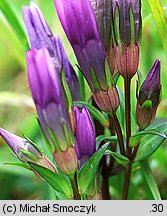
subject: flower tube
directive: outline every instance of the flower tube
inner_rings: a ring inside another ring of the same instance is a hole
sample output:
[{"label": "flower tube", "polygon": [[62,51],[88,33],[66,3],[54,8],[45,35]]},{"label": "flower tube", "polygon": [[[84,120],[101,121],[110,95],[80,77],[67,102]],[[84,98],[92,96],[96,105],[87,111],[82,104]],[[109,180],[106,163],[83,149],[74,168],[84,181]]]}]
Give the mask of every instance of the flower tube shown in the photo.
[{"label": "flower tube", "polygon": [[[77,158],[74,146],[74,140],[69,118],[67,110],[65,106],[64,101],[62,87],[58,78],[58,73],[55,69],[50,57],[48,50],[45,47],[37,51],[33,49],[27,52],[26,56],[27,58],[27,63],[28,79],[32,95],[37,111],[40,125],[42,129],[44,135],[51,148],[54,155],[55,160],[64,173],[72,174],[76,171],[77,167]],[[72,160],[71,161],[70,165],[68,160]]]}]

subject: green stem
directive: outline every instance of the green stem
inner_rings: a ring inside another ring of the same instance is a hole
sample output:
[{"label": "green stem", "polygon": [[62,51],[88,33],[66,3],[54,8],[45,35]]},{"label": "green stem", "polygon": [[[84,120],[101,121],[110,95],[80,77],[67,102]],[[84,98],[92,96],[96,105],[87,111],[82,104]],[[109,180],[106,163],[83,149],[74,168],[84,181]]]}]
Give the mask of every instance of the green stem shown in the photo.
[{"label": "green stem", "polygon": [[127,200],[128,198],[128,194],[130,182],[132,167],[132,163],[130,162],[125,172],[125,179],[123,191],[122,198],[123,200]]},{"label": "green stem", "polygon": [[112,113],[112,119],[114,124],[115,130],[118,138],[119,148],[120,146],[120,151],[122,155],[125,155],[124,142],[122,131],[117,117],[116,114],[117,113]]},{"label": "green stem", "polygon": [[131,151],[129,145],[129,141],[131,134],[131,107],[130,92],[131,79],[129,78],[125,78],[127,79],[124,79],[125,97],[125,104],[126,120],[126,153],[128,157],[130,157]]},{"label": "green stem", "polygon": [[75,175],[71,177],[70,176],[70,180],[72,187],[74,196],[74,200],[81,200],[81,197],[79,193],[77,183],[76,176]]}]

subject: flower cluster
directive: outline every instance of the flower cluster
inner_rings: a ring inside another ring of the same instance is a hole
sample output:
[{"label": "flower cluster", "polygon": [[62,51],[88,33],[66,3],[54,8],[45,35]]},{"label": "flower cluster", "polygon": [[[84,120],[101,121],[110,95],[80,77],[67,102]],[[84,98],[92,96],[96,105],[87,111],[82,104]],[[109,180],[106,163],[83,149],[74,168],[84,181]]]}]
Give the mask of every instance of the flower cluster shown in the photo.
[{"label": "flower cluster", "polygon": [[[59,36],[53,34],[39,8],[31,1],[30,6],[23,6],[23,15],[27,33],[30,49],[26,52],[26,56],[28,80],[38,117],[38,121],[45,139],[54,159],[55,165],[29,140],[23,139],[8,132],[1,128],[0,134],[19,159],[23,162],[29,164],[33,163],[48,169],[57,175],[61,171],[70,178],[73,189],[74,198],[89,197],[100,197],[100,190],[101,186],[98,169],[95,170],[92,182],[87,186],[87,191],[84,195],[80,193],[83,189],[81,184],[75,183],[82,180],[75,178],[78,174],[97,152],[96,145],[96,138],[94,125],[89,112],[86,106],[79,107],[74,105],[74,101],[81,101],[79,82],[75,70],[68,59]],[[113,122],[114,132],[117,134],[120,153],[131,161],[133,152],[130,148],[129,140],[131,135],[130,118],[130,108],[126,107],[126,147],[125,149],[124,135],[120,126],[116,113],[120,104],[120,100],[116,83],[117,78],[115,74],[120,74],[129,86],[125,86],[125,105],[129,103],[130,107],[130,100],[129,92],[131,79],[137,73],[139,62],[140,45],[141,27],[142,23],[141,16],[141,0],[54,0],[57,13],[66,34],[76,56],[80,69],[88,84],[92,92],[92,97],[98,108],[111,118],[111,128]],[[151,124],[155,117],[156,111],[160,101],[161,84],[160,83],[160,60],[156,60],[142,85],[141,85],[137,94],[136,118],[139,130],[143,130]],[[122,158],[117,157],[119,164]],[[99,159],[95,157],[95,162]],[[91,168],[93,163],[91,160]]]}]

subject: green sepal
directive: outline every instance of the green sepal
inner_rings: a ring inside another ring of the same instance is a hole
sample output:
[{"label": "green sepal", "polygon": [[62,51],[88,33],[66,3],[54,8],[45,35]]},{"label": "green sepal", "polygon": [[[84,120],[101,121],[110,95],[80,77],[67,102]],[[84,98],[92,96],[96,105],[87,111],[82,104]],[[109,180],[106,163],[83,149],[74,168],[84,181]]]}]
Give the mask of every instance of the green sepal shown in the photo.
[{"label": "green sepal", "polygon": [[117,136],[113,136],[99,135],[100,136],[96,137],[96,149],[98,149],[102,141],[108,142],[108,141],[112,142],[116,142],[118,140]]},{"label": "green sepal", "polygon": [[106,143],[95,153],[94,154],[81,168],[79,171],[78,176],[78,185],[79,191],[81,195],[84,194],[92,183],[94,179],[97,172],[98,166],[102,157],[104,154],[109,144],[110,143]]},{"label": "green sepal", "polygon": [[73,194],[70,182],[68,178],[60,172],[57,174],[46,168],[39,165],[33,163],[29,163],[29,164],[32,168],[34,170],[47,182],[49,183],[52,188],[58,192],[65,194],[67,197],[72,198],[73,196]]},{"label": "green sepal", "polygon": [[81,96],[82,101],[86,101],[85,88],[85,82],[83,74],[81,68],[80,69],[79,65],[76,64],[76,65],[78,69],[77,73],[78,71],[77,75],[79,76],[77,76],[78,78],[80,90]]},{"label": "green sepal", "polygon": [[62,83],[64,88],[68,103],[68,109],[71,110],[73,106],[73,101],[71,93],[68,85],[65,77],[65,72],[66,71],[62,70]]},{"label": "green sepal", "polygon": [[113,80],[114,78],[114,82],[116,85],[120,77],[120,73],[117,72],[114,77]]},{"label": "green sepal", "polygon": [[109,121],[103,116],[102,112],[101,112],[92,105],[86,102],[80,101],[76,101],[75,100],[74,105],[76,105],[81,108],[83,105],[86,106],[90,113],[92,117],[96,119],[101,125],[105,127],[109,127]]},{"label": "green sepal", "polygon": [[[19,149],[19,153],[20,152],[25,155],[29,157],[27,158],[31,158],[29,159],[32,160],[36,162],[38,159],[35,155],[28,151],[23,149]],[[20,157],[20,159],[21,159],[21,158]]]},{"label": "green sepal", "polygon": [[151,109],[152,107],[152,101],[151,100],[147,100],[142,104],[142,108],[145,109]]},{"label": "green sepal", "polygon": [[39,148],[32,140],[25,135],[23,135],[27,141],[31,144],[32,144],[33,147],[40,153],[41,153],[42,156],[43,151],[40,149]]},{"label": "green sepal", "polygon": [[128,162],[130,162],[128,158],[124,156],[119,153],[108,150],[107,149],[106,154],[108,154],[112,155],[113,158],[120,164],[125,167],[130,163]]},{"label": "green sepal", "polygon": [[120,32],[120,18],[118,17],[120,17],[118,5],[117,3],[116,6],[114,14],[114,30],[116,41],[118,44],[119,45],[121,45],[122,44],[122,40]]},{"label": "green sepal", "polygon": [[107,58],[105,58],[105,71],[106,75],[107,87],[109,88],[114,85],[115,85],[114,80],[112,76],[112,74],[109,67],[107,60]]},{"label": "green sepal", "polygon": [[[56,151],[54,150],[59,151],[60,149],[59,143],[57,139],[57,138],[54,133],[52,129],[48,127],[48,131],[50,139],[48,140],[51,147],[52,147],[53,151]],[[67,147],[65,143],[65,146],[63,142],[61,145],[62,150],[63,149],[66,149]]]},{"label": "green sepal", "polygon": [[66,140],[66,142],[68,145],[69,148],[74,142],[74,137],[72,133],[70,134],[69,134],[65,121],[63,124],[64,135]]},{"label": "green sepal", "polygon": [[100,90],[101,88],[99,83],[97,79],[94,71],[92,67],[91,68],[91,72],[90,70],[92,81],[92,83],[95,89],[96,90]]}]

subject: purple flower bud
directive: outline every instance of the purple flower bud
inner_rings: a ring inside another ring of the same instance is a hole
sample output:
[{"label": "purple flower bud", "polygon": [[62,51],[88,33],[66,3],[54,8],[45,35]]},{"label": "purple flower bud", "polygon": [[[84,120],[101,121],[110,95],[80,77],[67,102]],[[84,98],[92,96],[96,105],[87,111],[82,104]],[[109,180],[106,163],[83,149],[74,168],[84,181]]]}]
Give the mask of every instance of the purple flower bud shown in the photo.
[{"label": "purple flower bud", "polygon": [[55,172],[57,172],[57,170],[55,166],[53,164],[36,146],[29,141],[13,134],[9,132],[2,128],[0,128],[0,135],[8,145],[13,151],[15,154],[22,162],[27,163],[32,162],[42,166]]},{"label": "purple flower bud", "polygon": [[37,51],[35,50],[28,51],[26,57],[27,55],[27,62],[28,78],[31,91],[36,107],[38,114],[40,124],[42,128],[44,134],[51,146],[54,146],[58,150],[66,150],[68,146],[72,146],[72,135],[70,123],[67,110],[66,111],[65,105],[63,99],[62,91],[62,87],[58,78],[58,73],[60,72],[55,71],[53,64],[51,61],[48,51],[45,47]]},{"label": "purple flower bud", "polygon": [[156,111],[160,101],[161,84],[160,83],[160,61],[158,58],[153,65],[151,69],[141,87],[139,91],[139,95],[137,99],[138,99],[136,111],[137,122],[141,130],[145,129],[148,125],[149,126],[154,119],[156,114]]},{"label": "purple flower bud", "polygon": [[[103,90],[107,89],[105,70],[105,51],[102,44],[99,34],[96,20],[89,0],[67,0],[69,1],[63,0],[54,0],[58,15],[60,19],[62,25],[74,50],[82,71],[88,82],[93,92],[95,88],[93,81],[95,78]],[[91,72],[93,70],[96,77],[91,77],[93,76]]]},{"label": "purple flower bud", "polygon": [[57,72],[59,72],[59,76],[61,76],[62,72],[62,70],[64,70],[66,78],[66,80],[69,86],[73,99],[74,100],[80,100],[80,92],[78,80],[75,72],[73,68],[69,62],[66,54],[60,39],[58,36],[53,36],[53,35],[43,15],[37,5],[31,1],[30,6],[23,7],[23,15],[26,28],[30,45],[31,48],[35,48],[38,50],[44,47],[48,49],[53,61]]},{"label": "purple flower bud", "polygon": [[80,167],[94,154],[96,150],[95,131],[90,115],[86,107],[83,106],[81,112],[77,106],[76,107],[75,105],[74,110],[76,121],[76,125],[75,138],[76,142],[75,146],[79,162],[79,165]]},{"label": "purple flower bud", "polygon": [[141,27],[142,23],[141,16],[141,4],[140,0],[112,0],[113,18],[114,27],[114,31],[116,46],[116,50],[117,68],[120,74],[125,78],[132,78],[135,74],[137,72],[139,61],[139,41],[141,33]]},{"label": "purple flower bud", "polygon": [[33,1],[31,1],[30,6],[24,6],[22,10],[25,24],[28,36],[30,47],[33,48],[39,49],[43,47],[44,47],[48,48],[49,52],[53,55],[54,55],[53,44],[52,39],[53,35],[46,21],[45,20],[43,15],[37,6]]},{"label": "purple flower bud", "polygon": [[90,0],[94,13],[96,17],[97,22],[100,35],[105,49],[106,53],[107,60],[112,74],[115,75],[117,71],[116,70],[116,60],[115,62],[116,56],[116,49],[114,41],[113,29],[112,20],[112,1],[110,0]]},{"label": "purple flower bud", "polygon": [[[78,79],[74,70],[72,66],[68,60],[67,56],[64,49],[61,41],[59,37],[57,36],[56,35],[53,39],[54,46],[57,53],[58,59],[59,59],[61,63],[63,68],[62,68],[65,72],[65,77],[68,85],[70,89],[70,91],[72,95],[73,100],[76,101],[81,99],[80,92],[79,84]],[[56,61],[55,64],[56,66]]]},{"label": "purple flower bud", "polygon": [[114,23],[114,29],[116,42],[117,44],[121,44],[128,45],[132,43],[138,43],[140,38],[141,32],[142,19],[141,18],[141,1],[139,0],[112,0],[113,17]]},{"label": "purple flower bud", "polygon": [[100,35],[103,42],[105,49],[107,49],[111,46],[112,40],[112,20],[112,1],[110,0],[90,0],[92,7],[94,11],[98,25]]}]

